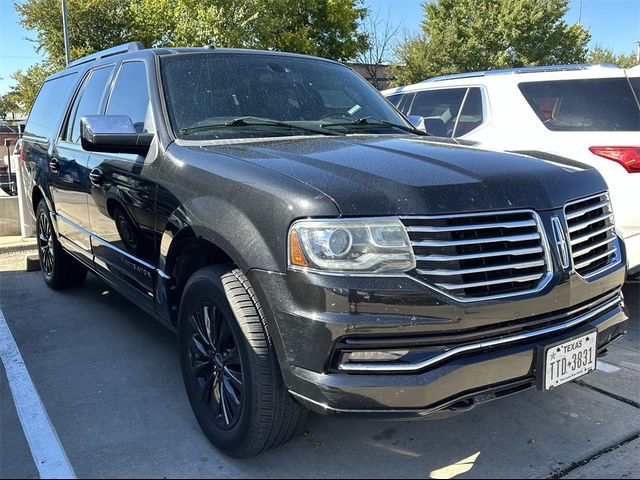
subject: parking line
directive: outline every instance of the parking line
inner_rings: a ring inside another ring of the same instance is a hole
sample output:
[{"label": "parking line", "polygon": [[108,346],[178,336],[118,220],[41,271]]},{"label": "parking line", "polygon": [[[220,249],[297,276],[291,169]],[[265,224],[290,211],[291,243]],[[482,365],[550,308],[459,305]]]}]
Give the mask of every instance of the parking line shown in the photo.
[{"label": "parking line", "polygon": [[1,310],[0,311],[0,358],[5,368],[6,374],[15,405],[17,413],[37,469],[41,478],[76,479],[75,474],[38,393],[27,370],[26,366]]}]

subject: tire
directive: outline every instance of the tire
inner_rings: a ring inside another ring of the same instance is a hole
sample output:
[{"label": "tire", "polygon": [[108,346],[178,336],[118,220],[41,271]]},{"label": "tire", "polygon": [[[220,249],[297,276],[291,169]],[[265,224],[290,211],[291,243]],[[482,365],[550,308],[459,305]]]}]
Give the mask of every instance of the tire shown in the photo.
[{"label": "tire", "polygon": [[285,387],[271,340],[262,318],[262,311],[249,282],[240,270],[224,265],[204,267],[194,273],[185,286],[180,307],[178,333],[181,368],[188,397],[195,416],[202,430],[214,446],[229,456],[238,458],[253,456],[287,442],[301,429],[306,419],[307,410],[292,399]]},{"label": "tire", "polygon": [[57,290],[78,287],[84,284],[87,273],[87,269],[79,261],[75,259],[63,249],[57,238],[52,224],[50,211],[44,199],[42,199],[38,205],[36,212],[36,231],[39,257],[41,270],[46,283],[50,288]]}]

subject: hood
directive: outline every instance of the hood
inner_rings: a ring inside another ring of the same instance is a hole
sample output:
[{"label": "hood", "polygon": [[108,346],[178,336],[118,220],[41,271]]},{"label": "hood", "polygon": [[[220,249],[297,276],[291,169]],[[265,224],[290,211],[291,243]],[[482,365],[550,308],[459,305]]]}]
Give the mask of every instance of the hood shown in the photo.
[{"label": "hood", "polygon": [[334,200],[343,215],[352,215],[435,214],[521,208],[541,210],[561,207],[569,200],[606,190],[606,185],[599,173],[590,167],[578,164],[564,165],[555,161],[537,159],[527,156],[493,152],[414,137],[394,136],[302,137],[203,145],[198,148],[250,162],[278,172],[312,186]]}]

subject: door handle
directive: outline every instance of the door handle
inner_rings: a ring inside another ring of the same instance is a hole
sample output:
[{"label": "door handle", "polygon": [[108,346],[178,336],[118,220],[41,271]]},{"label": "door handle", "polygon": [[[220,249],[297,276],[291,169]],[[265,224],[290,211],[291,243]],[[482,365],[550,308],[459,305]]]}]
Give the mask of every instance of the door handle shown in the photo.
[{"label": "door handle", "polygon": [[92,185],[96,187],[101,187],[103,183],[104,177],[103,178],[103,173],[99,168],[95,168],[93,169],[92,169],[89,175]]},{"label": "door handle", "polygon": [[58,159],[54,158],[52,158],[49,163],[49,165],[51,172],[56,174],[59,173],[61,165]]}]

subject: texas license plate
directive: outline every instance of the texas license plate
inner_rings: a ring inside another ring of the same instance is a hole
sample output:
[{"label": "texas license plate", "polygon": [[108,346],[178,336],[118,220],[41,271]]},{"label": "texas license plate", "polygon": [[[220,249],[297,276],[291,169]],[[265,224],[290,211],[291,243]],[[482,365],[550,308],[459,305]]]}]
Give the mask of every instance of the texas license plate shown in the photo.
[{"label": "texas license plate", "polygon": [[596,366],[597,340],[597,334],[595,330],[589,333],[555,345],[549,346],[545,349],[544,389],[548,390],[573,380],[595,370]]}]

